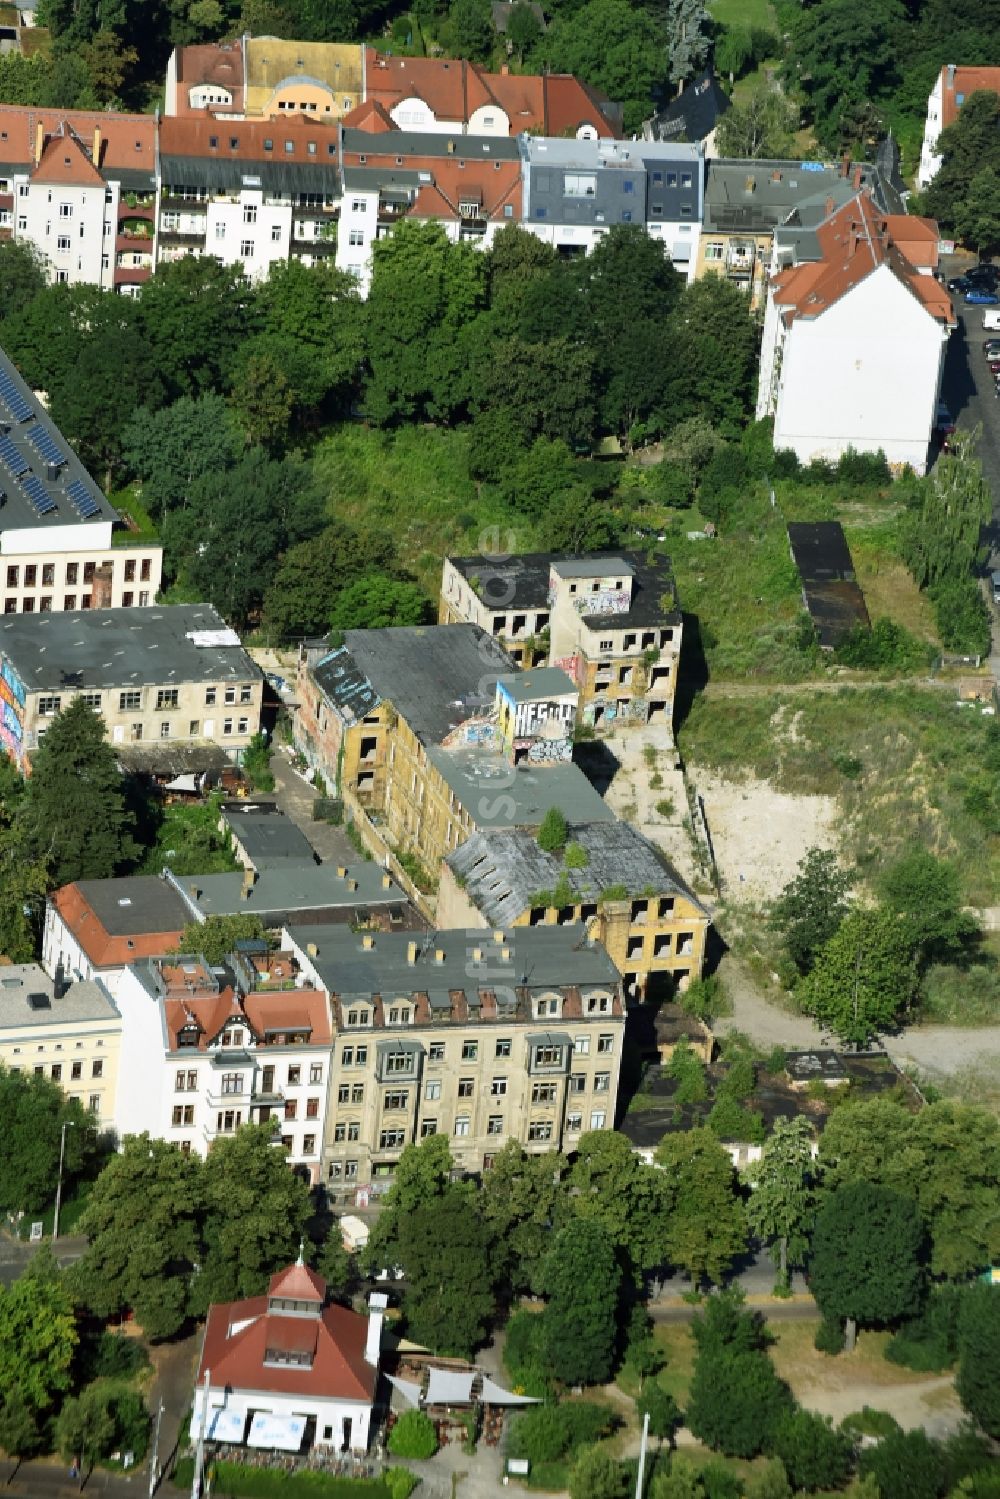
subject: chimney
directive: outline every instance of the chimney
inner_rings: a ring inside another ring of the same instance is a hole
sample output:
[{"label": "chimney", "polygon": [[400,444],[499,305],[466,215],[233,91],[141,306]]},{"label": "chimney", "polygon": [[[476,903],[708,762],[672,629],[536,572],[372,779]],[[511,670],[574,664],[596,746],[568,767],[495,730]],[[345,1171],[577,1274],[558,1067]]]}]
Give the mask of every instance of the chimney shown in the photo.
[{"label": "chimney", "polygon": [[245,901],[249,900],[251,894],[256,880],[256,871],[252,868],[248,868],[243,871],[241,890],[241,900]]},{"label": "chimney", "polygon": [[36,167],[40,162],[44,144],[44,124],[40,119],[36,126],[35,147],[34,158]]},{"label": "chimney", "polygon": [[99,168],[101,147],[102,142],[100,128],[95,126],[93,140],[92,157],[92,161],[95,168]]},{"label": "chimney", "polygon": [[418,945],[416,941],[410,940],[407,946],[407,963],[412,966],[416,964],[417,959]]},{"label": "chimney", "polygon": [[828,196],[825,202],[825,213],[828,218],[834,211],[835,204],[832,196]]},{"label": "chimney", "polygon": [[845,152],[842,157],[841,162],[841,176],[846,179],[849,176],[851,157],[849,152]]},{"label": "chimney", "polygon": [[862,165],[858,164],[854,169],[852,185],[855,191],[859,191],[862,185],[863,169]]},{"label": "chimney", "polygon": [[358,887],[358,880],[351,878],[346,880],[346,886],[349,891],[356,891]]},{"label": "chimney", "polygon": [[388,889],[391,888],[392,882],[392,878],[388,873],[384,873],[381,878],[381,884],[384,889]]},{"label": "chimney", "polygon": [[375,947],[375,937],[370,933],[365,933],[362,937],[362,946],[364,951],[373,951]]},{"label": "chimney", "polygon": [[347,867],[342,865],[337,867],[337,876],[342,879],[346,877],[347,873]]},{"label": "chimney", "polygon": [[55,1000],[61,999],[64,995],[69,987],[61,957],[55,969],[53,977],[53,996]]},{"label": "chimney", "polygon": [[313,958],[317,958],[319,954],[318,944],[312,942],[306,943],[306,952],[308,957]]},{"label": "chimney", "polygon": [[385,1310],[388,1304],[388,1297],[383,1293],[373,1293],[369,1300],[369,1315],[364,1355],[366,1363],[376,1368],[378,1367]]},{"label": "chimney", "polygon": [[501,71],[501,76],[505,76],[505,77],[510,75],[510,65],[505,63],[501,65],[500,73]]},{"label": "chimney", "polygon": [[946,86],[950,89],[954,89],[956,66],[957,65],[951,64],[947,66],[947,77]]},{"label": "chimney", "polygon": [[200,887],[196,884],[191,884],[188,888],[189,895],[196,901],[200,898]]}]

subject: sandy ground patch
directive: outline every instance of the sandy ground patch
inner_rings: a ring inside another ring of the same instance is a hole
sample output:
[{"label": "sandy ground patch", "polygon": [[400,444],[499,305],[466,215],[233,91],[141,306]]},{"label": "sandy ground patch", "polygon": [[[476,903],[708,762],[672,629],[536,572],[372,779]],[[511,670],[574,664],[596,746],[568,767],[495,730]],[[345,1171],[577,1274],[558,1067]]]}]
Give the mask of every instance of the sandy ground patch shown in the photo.
[{"label": "sandy ground patch", "polygon": [[836,798],[818,795],[798,795],[779,792],[767,782],[751,776],[737,782],[722,779],[714,773],[692,765],[688,770],[693,786],[703,798],[725,897],[730,901],[765,902],[775,898],[796,873],[797,865],[810,847],[834,848],[840,812]]}]

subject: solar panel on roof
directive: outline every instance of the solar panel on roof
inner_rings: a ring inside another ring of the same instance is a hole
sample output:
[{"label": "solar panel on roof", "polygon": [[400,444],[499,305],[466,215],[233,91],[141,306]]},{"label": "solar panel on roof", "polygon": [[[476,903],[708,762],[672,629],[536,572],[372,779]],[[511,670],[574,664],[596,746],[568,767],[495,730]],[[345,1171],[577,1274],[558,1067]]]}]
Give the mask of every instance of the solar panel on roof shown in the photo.
[{"label": "solar panel on roof", "polygon": [[60,465],[67,462],[67,457],[50,432],[44,427],[36,423],[27,432],[28,440],[46,462]]},{"label": "solar panel on roof", "polygon": [[100,505],[80,480],[73,480],[67,487],[66,493],[80,517],[86,519],[100,513]]},{"label": "solar panel on roof", "polygon": [[10,374],[4,370],[0,370],[0,397],[8,407],[17,421],[24,421],[30,418],[34,413],[34,409],[23,395]]},{"label": "solar panel on roof", "polygon": [[56,503],[37,476],[33,473],[29,473],[21,479],[22,488],[39,516],[53,512],[56,508]]},{"label": "solar panel on roof", "polygon": [[0,461],[18,478],[29,469],[29,465],[12,441],[7,436],[0,436]]}]

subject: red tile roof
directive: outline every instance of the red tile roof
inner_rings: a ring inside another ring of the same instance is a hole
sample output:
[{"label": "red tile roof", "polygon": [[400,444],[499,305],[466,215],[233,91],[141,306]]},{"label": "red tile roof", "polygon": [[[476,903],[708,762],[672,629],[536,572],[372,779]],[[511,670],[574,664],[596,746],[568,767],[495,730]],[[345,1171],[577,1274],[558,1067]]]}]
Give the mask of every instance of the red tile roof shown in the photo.
[{"label": "red tile roof", "polygon": [[[267,1297],[258,1297],[243,1301],[213,1305],[209,1311],[198,1374],[200,1384],[208,1371],[212,1386],[272,1393],[372,1402],[378,1373],[364,1358],[368,1319],[338,1305],[326,1307],[314,1322],[269,1312]],[[266,1350],[308,1351],[315,1346],[311,1367],[265,1364]],[[302,1326],[310,1328],[309,1340],[302,1342]]]},{"label": "red tile roof", "polygon": [[934,318],[950,325],[955,321],[948,292],[930,275],[920,274],[892,240],[887,218],[879,212],[869,195],[863,191],[832,215],[816,230],[822,258],[782,271],[771,280],[774,303],[785,309],[782,315],[787,324],[797,317],[818,317],[881,266],[886,264]]},{"label": "red tile roof", "polygon": [[614,138],[614,125],[603,112],[599,94],[570,75],[519,75],[511,73],[489,73],[473,63],[437,58],[402,58],[380,54],[374,48],[366,51],[366,97],[390,111],[406,98],[422,99],[437,119],[467,123],[475,110],[495,105],[508,115],[511,135],[534,129],[550,135],[574,134],[584,124],[591,125],[600,137]]},{"label": "red tile roof", "polygon": [[[337,145],[336,131],[330,125],[293,115],[284,118],[247,120],[219,119],[200,113],[183,117],[164,117],[160,123],[160,153],[165,156],[191,156],[240,161],[326,162],[330,160],[328,147]],[[265,141],[272,141],[271,149],[266,149]],[[316,148],[311,153],[308,148],[310,143]],[[291,142],[292,150],[287,149],[286,142]]]},{"label": "red tile roof", "polygon": [[395,124],[382,104],[375,100],[370,99],[343,115],[341,123],[347,128],[356,128],[375,133],[380,133],[397,129]]},{"label": "red tile roof", "polygon": [[[176,49],[177,116],[203,116],[205,109],[192,109],[188,101],[189,90],[199,85],[214,85],[224,88],[233,95],[232,113],[242,112],[244,104],[244,71],[242,45],[237,42],[187,46]],[[227,111],[228,106],[214,105],[210,107],[217,112]]]},{"label": "red tile roof", "polygon": [[111,176],[116,168],[155,173],[156,153],[156,119],[150,115],[134,115],[95,111],[39,109],[0,104],[0,160],[28,165],[35,161],[39,124],[46,139],[61,134],[75,134],[88,159],[93,160],[95,140],[98,148],[97,167]]},{"label": "red tile roof", "polygon": [[960,111],[959,95],[964,103],[973,92],[988,91],[1000,94],[1000,67],[969,67],[957,66],[954,71],[953,78],[949,84],[949,70],[946,66],[941,71],[942,94],[942,114],[941,124],[944,129],[954,122]]},{"label": "red tile roof", "polygon": [[67,131],[49,137],[44,145],[39,163],[31,173],[32,179],[42,183],[104,186],[103,179],[79,141],[71,132]]},{"label": "red tile roof", "polygon": [[297,1262],[271,1277],[268,1292],[269,1298],[279,1296],[284,1298],[305,1301],[314,1301],[320,1304],[324,1301],[326,1293],[326,1282],[319,1274],[306,1265]]},{"label": "red tile roof", "polygon": [[50,897],[51,904],[94,968],[98,970],[124,966],[144,958],[158,956],[177,947],[182,934],[182,928],[172,927],[153,932],[114,936],[108,932],[76,884],[72,884],[55,891]]},{"label": "red tile roof", "polygon": [[213,1044],[231,1019],[236,1019],[250,1030],[259,1048],[268,1044],[268,1037],[289,1030],[308,1033],[308,1042],[299,1043],[322,1048],[331,1045],[332,1035],[325,995],[313,989],[297,989],[265,994],[252,993],[242,998],[228,987],[218,994],[193,993],[180,996],[176,990],[168,994],[164,1002],[168,1049],[178,1051],[180,1032],[193,1023],[199,1028],[197,1046],[182,1049],[204,1051]]}]

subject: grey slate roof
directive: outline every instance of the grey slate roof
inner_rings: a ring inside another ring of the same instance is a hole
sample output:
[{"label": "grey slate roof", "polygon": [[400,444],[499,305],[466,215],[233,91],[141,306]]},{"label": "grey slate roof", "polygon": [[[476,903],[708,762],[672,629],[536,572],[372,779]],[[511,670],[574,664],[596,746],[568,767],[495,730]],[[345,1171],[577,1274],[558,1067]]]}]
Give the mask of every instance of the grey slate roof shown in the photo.
[{"label": "grey slate roof", "polygon": [[77,882],[77,888],[108,934],[113,937],[133,937],[150,933],[181,931],[191,918],[188,908],[169,882],[160,876],[127,876],[113,879],[84,879]]},{"label": "grey slate roof", "polygon": [[0,652],[7,657],[30,692],[65,688],[98,689],[230,680],[236,684],[259,680],[261,672],[240,644],[197,645],[190,635],[203,631],[229,631],[223,619],[209,603],[3,616],[0,620]]},{"label": "grey slate roof", "polygon": [[345,631],[344,645],[323,656],[312,669],[312,676],[330,702],[350,724],[375,711],[380,701],[388,700],[422,742],[435,745],[462,721],[493,705],[497,677],[516,673],[516,667],[499,643],[475,625],[458,624]]},{"label": "grey slate roof", "polygon": [[649,138],[660,141],[679,141],[696,142],[704,140],[711,134],[722,115],[730,108],[730,100],[721,87],[713,71],[710,69],[686,85],[682,93],[643,125],[643,133]]},{"label": "grey slate roof", "polygon": [[560,856],[546,853],[531,834],[521,830],[477,833],[449,856],[446,861],[453,873],[464,882],[465,893],[491,925],[503,926],[514,922],[531,904],[533,894],[541,890],[552,890],[564,878],[580,903],[596,901],[602,890],[622,884],[630,897],[652,891],[659,895],[677,892],[700,908],[700,904],[660,851],[626,822],[613,821],[569,826],[568,839],[586,849],[588,860],[584,868],[567,868]]},{"label": "grey slate roof", "polygon": [[160,172],[164,196],[169,198],[182,187],[206,189],[212,191],[243,186],[258,186],[268,193],[296,195],[324,191],[331,197],[340,195],[340,175],[336,160],[319,158],[304,162],[287,161],[279,154],[264,156],[257,160],[210,156],[163,154],[160,159]]},{"label": "grey slate roof", "polygon": [[[642,553],[630,550],[618,550],[584,557],[571,553],[550,552],[528,553],[494,559],[487,554],[449,557],[451,564],[468,580],[478,579],[478,593],[486,608],[499,612],[547,608],[550,570],[557,563],[561,572],[574,576],[601,576],[611,571],[609,562],[618,561],[631,572],[633,579],[633,601],[628,613],[614,616],[616,627],[682,621],[679,607],[665,614],[659,600],[666,591],[676,592],[671,560],[662,554],[654,554],[651,561]],[[594,615],[593,627],[598,628],[603,621]],[[585,617],[585,623],[591,624],[591,617]]]},{"label": "grey slate roof", "polygon": [[223,819],[257,870],[292,863],[314,867],[317,862],[315,851],[305,836],[292,820],[270,804],[259,805],[237,802],[226,805],[222,810]]},{"label": "grey slate roof", "polygon": [[541,666],[519,672],[513,679],[503,681],[504,689],[514,703],[530,702],[578,692],[577,686],[562,668]]},{"label": "grey slate roof", "polygon": [[287,863],[261,870],[247,896],[243,897],[244,877],[242,871],[189,876],[168,875],[186,907],[186,920],[197,919],[197,916],[244,914],[259,915],[266,926],[276,926],[303,913],[339,909],[353,911],[359,907],[398,905],[406,911],[405,893],[391,879],[387,887],[383,882],[384,871],[371,861],[359,861],[347,867],[347,875],[340,875],[333,864],[311,865]]},{"label": "grey slate roof", "polygon": [[[120,1014],[104,987],[98,981],[90,980],[73,982],[57,999],[53,982],[38,964],[23,964],[0,968],[0,1029],[28,1026],[41,1027],[66,1023],[92,1021],[112,1023],[120,1020]],[[35,1004],[29,1003],[29,995],[43,1001]]]},{"label": "grey slate roof", "polygon": [[800,203],[816,198],[833,200],[831,212],[853,198],[859,189],[854,185],[855,169],[860,168],[862,186],[869,188],[878,207],[884,212],[906,212],[898,203],[898,197],[876,166],[869,163],[849,163],[846,174],[841,164],[770,159],[762,160],[719,158],[709,161],[706,175],[703,233],[728,232],[767,233],[786,221]]},{"label": "grey slate roof", "polygon": [[378,135],[352,126],[342,129],[344,154],[360,153],[369,157],[393,155],[406,159],[413,156],[444,157],[455,160],[494,159],[517,160],[521,154],[517,136],[470,135],[454,132],[424,132],[402,129]]},{"label": "grey slate roof", "polygon": [[[409,937],[402,933],[376,934],[373,950],[364,950],[361,935],[341,926],[289,926],[289,935],[300,948],[313,943],[319,952],[309,958],[329,992],[344,996],[438,993],[507,983],[538,990],[562,985],[605,986],[618,983],[619,973],[602,944],[581,942],[579,928],[547,926],[511,930],[504,935],[511,957],[508,963],[499,961],[499,947],[483,929],[456,929],[426,934],[418,944],[415,963],[408,962]],[[473,949],[483,951],[484,961],[476,963],[473,958]],[[443,952],[443,961],[436,960],[436,952]]]},{"label": "grey slate roof", "polygon": [[450,749],[434,747],[428,750],[428,756],[480,830],[539,826],[547,810],[556,806],[571,823],[613,822],[614,814],[578,766],[564,762],[536,767],[527,762],[512,768],[507,760],[473,747]]},{"label": "grey slate roof", "polygon": [[[0,377],[9,380],[24,406],[14,413],[0,393],[0,437],[7,437],[18,457],[16,469],[21,470],[20,477],[0,454],[0,531],[30,529],[43,533],[54,528],[118,520],[118,514],[109,503],[11,361],[0,350]],[[30,438],[31,433],[54,444],[62,460],[56,478],[50,478],[47,464]],[[24,488],[24,481],[37,480],[56,508],[43,515],[39,514]],[[84,520],[67,493],[69,484],[78,484],[97,508],[93,515]],[[41,536],[38,545],[45,546]]]}]

